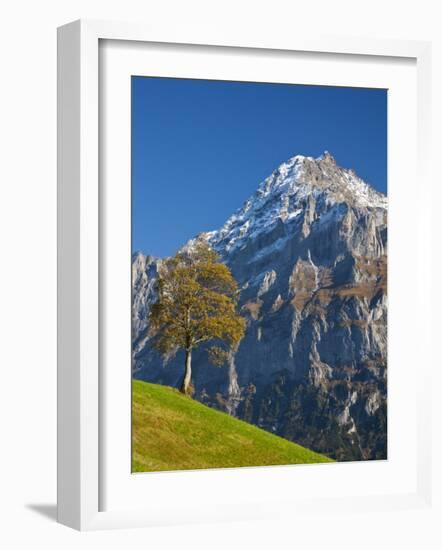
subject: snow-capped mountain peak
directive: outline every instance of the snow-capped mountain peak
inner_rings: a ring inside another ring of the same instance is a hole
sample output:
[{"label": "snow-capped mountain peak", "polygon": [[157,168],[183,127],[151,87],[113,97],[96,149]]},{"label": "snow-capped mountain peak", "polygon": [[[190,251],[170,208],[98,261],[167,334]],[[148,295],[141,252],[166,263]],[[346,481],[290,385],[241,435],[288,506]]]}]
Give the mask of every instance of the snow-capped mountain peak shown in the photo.
[{"label": "snow-capped mountain peak", "polygon": [[229,252],[237,248],[241,248],[246,241],[272,229],[278,223],[290,224],[303,221],[307,212],[318,222],[335,206],[343,203],[356,210],[387,209],[387,197],[378,192],[356,175],[353,170],[339,167],[331,154],[326,151],[317,158],[300,155],[294,156],[281,164],[273,173],[260,183],[257,190],[225,223],[220,229],[202,234],[198,238],[204,238],[217,249],[224,249]]}]

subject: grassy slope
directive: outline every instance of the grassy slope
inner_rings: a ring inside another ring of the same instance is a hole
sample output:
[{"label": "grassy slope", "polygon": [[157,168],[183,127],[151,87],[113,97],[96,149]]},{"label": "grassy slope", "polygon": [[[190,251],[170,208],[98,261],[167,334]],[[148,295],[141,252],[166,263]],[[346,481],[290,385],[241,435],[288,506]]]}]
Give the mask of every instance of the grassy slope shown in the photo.
[{"label": "grassy slope", "polygon": [[209,468],[329,462],[328,458],[223,413],[210,408],[181,394],[176,390],[165,386],[133,381],[133,447],[132,468],[134,472]]}]

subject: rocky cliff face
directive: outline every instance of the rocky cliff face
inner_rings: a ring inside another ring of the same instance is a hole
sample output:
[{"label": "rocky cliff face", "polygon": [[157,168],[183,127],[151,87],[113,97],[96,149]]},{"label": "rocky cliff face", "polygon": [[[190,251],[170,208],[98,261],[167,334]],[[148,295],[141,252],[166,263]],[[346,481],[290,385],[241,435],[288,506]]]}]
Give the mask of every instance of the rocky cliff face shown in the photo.
[{"label": "rocky cliff face", "polygon": [[[197,239],[207,240],[229,266],[241,289],[240,310],[247,320],[247,331],[237,351],[222,369],[209,365],[203,351],[194,354],[194,373],[195,397],[205,403],[339,460],[387,458],[387,199],[358,178],[353,171],[340,168],[329,153],[316,158],[296,156],[284,163],[259,186],[257,191],[219,230],[201,234],[184,246],[192,247]],[[133,371],[136,378],[178,386],[183,376],[183,358],[180,353],[164,361],[150,345],[147,322],[149,308],[154,298],[154,282],[160,260],[138,253],[133,257]]]}]

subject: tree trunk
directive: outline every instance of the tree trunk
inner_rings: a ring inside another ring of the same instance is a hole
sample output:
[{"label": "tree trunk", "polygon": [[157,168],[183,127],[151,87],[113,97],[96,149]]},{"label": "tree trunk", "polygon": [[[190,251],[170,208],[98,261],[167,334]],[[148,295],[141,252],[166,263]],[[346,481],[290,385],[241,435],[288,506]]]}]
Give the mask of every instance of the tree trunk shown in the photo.
[{"label": "tree trunk", "polygon": [[190,394],[191,384],[191,356],[192,350],[191,349],[187,350],[186,349],[185,368],[185,372],[183,382],[181,387],[180,390],[183,394],[188,395]]}]

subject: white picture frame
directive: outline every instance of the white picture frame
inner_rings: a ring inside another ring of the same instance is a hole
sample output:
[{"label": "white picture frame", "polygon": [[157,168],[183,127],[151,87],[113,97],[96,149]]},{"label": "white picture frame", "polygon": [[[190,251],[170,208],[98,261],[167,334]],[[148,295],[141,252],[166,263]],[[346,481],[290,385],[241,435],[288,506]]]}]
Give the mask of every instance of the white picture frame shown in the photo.
[{"label": "white picture frame", "polygon": [[[327,510],[337,498],[342,509],[358,506],[363,510],[427,506],[431,499],[430,401],[424,389],[430,385],[431,348],[427,346],[427,360],[421,363],[421,375],[415,386],[417,402],[416,413],[416,489],[406,494],[399,492],[341,497],[331,494],[329,499],[321,498],[303,499],[302,504],[286,501],[274,501],[267,508],[264,499],[252,501],[243,514],[234,506],[229,513],[206,502],[194,503],[190,514],[179,498],[173,507],[116,507],[111,510],[102,510],[100,486],[103,480],[101,454],[103,450],[100,417],[102,412],[100,380],[101,288],[100,212],[101,204],[99,165],[100,151],[99,126],[100,101],[99,88],[99,49],[101,40],[188,45],[198,45],[242,50],[249,48],[276,53],[291,52],[389,58],[407,58],[415,61],[417,74],[417,160],[423,204],[431,204],[431,187],[428,156],[431,107],[429,94],[431,48],[430,43],[342,37],[304,37],[299,34],[268,43],[265,37],[244,38],[222,31],[218,37],[206,37],[204,31],[187,37],[185,30],[167,35],[147,26],[114,22],[76,21],[60,28],[58,32],[58,343],[58,522],[82,530],[144,526],[280,514],[290,514],[311,508]],[[429,215],[424,206],[418,210],[421,248],[418,275],[422,283],[418,306],[425,312],[431,308],[430,274],[431,270]],[[423,314],[419,337],[425,342],[430,332],[425,325],[431,317]],[[227,472],[208,473],[220,483]],[[166,473],[154,483],[166,487]],[[285,475],[284,466],[272,470],[281,477]],[[198,483],[208,485],[206,474]]]}]

